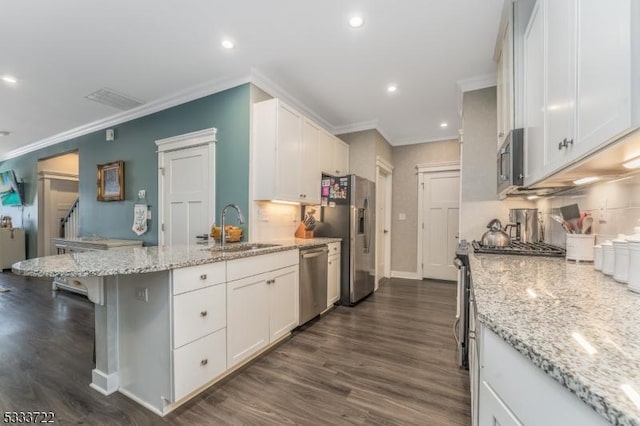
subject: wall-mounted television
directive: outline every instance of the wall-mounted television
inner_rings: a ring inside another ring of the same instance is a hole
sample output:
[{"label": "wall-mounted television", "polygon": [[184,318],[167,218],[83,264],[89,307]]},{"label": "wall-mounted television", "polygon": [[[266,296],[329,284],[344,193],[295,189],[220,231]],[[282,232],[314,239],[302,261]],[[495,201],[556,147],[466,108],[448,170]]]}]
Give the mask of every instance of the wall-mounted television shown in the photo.
[{"label": "wall-mounted television", "polygon": [[0,202],[2,206],[19,206],[23,204],[22,185],[18,183],[15,174],[13,170],[7,170],[9,171],[0,172]]}]

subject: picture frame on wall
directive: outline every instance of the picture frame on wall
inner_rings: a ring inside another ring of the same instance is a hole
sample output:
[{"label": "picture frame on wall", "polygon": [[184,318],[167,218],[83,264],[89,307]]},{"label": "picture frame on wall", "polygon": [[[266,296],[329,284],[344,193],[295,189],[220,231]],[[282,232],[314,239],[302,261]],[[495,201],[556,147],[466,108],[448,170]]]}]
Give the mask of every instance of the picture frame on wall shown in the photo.
[{"label": "picture frame on wall", "polygon": [[97,184],[98,188],[97,197],[97,201],[119,201],[124,200],[124,161],[120,160],[114,162],[97,165]]}]

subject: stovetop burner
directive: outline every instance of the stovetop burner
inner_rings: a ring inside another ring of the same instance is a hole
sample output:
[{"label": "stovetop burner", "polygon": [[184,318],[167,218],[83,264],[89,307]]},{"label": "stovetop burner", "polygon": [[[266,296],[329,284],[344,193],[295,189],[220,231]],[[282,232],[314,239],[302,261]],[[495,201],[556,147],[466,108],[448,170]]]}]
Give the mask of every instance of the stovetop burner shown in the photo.
[{"label": "stovetop burner", "polygon": [[560,257],[564,257],[566,253],[564,249],[562,248],[545,243],[527,243],[516,241],[512,241],[510,245],[502,247],[496,247],[484,246],[477,241],[473,241],[472,244],[475,253],[503,254],[526,255]]}]

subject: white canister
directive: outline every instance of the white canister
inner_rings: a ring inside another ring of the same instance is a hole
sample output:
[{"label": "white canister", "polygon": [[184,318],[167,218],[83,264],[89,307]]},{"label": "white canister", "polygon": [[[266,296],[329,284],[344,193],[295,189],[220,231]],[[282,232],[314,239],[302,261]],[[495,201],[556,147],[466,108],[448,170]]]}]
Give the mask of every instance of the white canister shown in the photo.
[{"label": "white canister", "polygon": [[622,283],[627,283],[629,274],[629,256],[628,243],[625,236],[612,240],[614,251],[614,268],[613,279]]},{"label": "white canister", "polygon": [[609,240],[602,243],[603,253],[603,259],[602,272],[606,275],[613,275],[614,271],[614,254],[613,243]]},{"label": "white canister", "polygon": [[594,269],[600,271],[602,270],[603,262],[603,250],[601,245],[596,245],[593,247],[594,253]]},{"label": "white canister", "polygon": [[631,236],[627,238],[628,243],[629,261],[629,268],[628,279],[629,289],[635,292],[640,293],[640,234],[636,234]]},{"label": "white canister", "polygon": [[566,260],[585,261],[590,262],[594,260],[594,253],[593,248],[595,241],[595,234],[567,234],[566,251]]}]

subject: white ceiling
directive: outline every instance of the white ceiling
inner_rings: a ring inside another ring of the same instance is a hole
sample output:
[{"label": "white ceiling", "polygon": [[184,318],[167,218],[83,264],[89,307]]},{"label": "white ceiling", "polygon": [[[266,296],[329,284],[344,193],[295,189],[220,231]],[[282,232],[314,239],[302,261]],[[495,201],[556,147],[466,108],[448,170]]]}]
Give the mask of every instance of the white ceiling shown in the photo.
[{"label": "white ceiling", "polygon": [[[494,71],[493,53],[503,0],[239,0],[229,1],[199,0],[68,0],[33,2],[6,0],[0,5],[0,75],[13,75],[19,80],[14,85],[0,81],[0,129],[13,133],[0,139],[0,158],[9,156],[26,145],[50,143],[76,133],[70,130],[92,123],[106,123],[123,112],[86,99],[88,94],[105,87],[143,101],[142,110],[166,101],[244,81],[266,81],[288,95],[288,99],[338,133],[376,127],[394,145],[453,138],[460,127],[458,81],[491,75]],[[356,12],[365,18],[365,25],[357,30],[349,27],[346,21]],[[236,48],[228,51],[219,46],[223,36],[236,42]],[[390,95],[385,89],[390,82],[398,85],[398,91]],[[443,120],[450,124],[446,129],[439,126]]]}]

